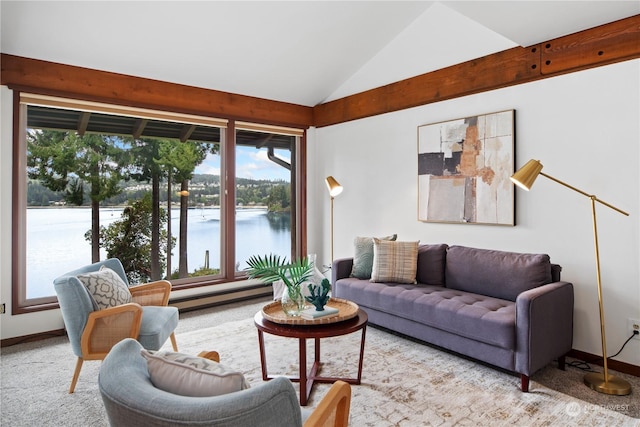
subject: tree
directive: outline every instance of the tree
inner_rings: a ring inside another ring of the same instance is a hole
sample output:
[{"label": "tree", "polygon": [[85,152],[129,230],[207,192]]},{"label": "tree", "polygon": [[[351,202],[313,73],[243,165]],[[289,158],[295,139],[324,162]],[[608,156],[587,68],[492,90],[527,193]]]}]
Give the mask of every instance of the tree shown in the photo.
[{"label": "tree", "polygon": [[271,190],[267,199],[268,208],[269,212],[284,212],[290,210],[290,185],[277,185],[271,188]]},{"label": "tree", "polygon": [[[217,153],[219,149],[219,145],[215,144],[190,141],[182,142],[167,140],[163,140],[160,146],[160,158],[159,162],[167,173],[169,177],[173,177],[178,182],[180,182],[180,208],[179,251],[179,277],[182,278],[188,277],[187,252],[187,238],[188,190],[189,182],[193,177],[193,173],[196,167],[203,162],[208,153]],[[168,197],[172,197],[170,187]]]},{"label": "tree", "polygon": [[[129,206],[124,209],[121,220],[114,222],[107,227],[101,227],[100,234],[102,245],[106,250],[108,257],[118,257],[123,265],[130,282],[134,284],[152,280],[151,237],[152,233],[152,204],[151,197],[148,192],[141,200],[130,201]],[[160,236],[159,255],[158,262],[163,268],[166,261],[166,257],[176,242],[173,238],[168,248],[166,231],[161,231]],[[162,208],[159,213],[159,219],[162,226],[167,220],[167,213]]]},{"label": "tree", "polygon": [[162,175],[162,169],[160,163],[160,146],[161,140],[157,139],[147,139],[146,138],[132,140],[132,146],[131,150],[134,169],[131,174],[132,178],[138,181],[142,181],[151,182],[152,187],[151,200],[151,235],[150,254],[151,258],[150,270],[151,280],[160,280],[162,272],[160,262],[160,212],[159,189],[160,180]]},{"label": "tree", "polygon": [[118,194],[121,190],[119,184],[126,174],[125,169],[127,153],[119,139],[112,136],[89,134],[81,136],[73,132],[67,132],[44,130],[33,130],[27,133],[27,172],[29,178],[36,179],[49,189],[56,192],[63,192],[66,203],[80,206],[84,204],[88,186],[89,200],[92,214],[91,229],[92,263],[100,260],[99,222],[100,224],[99,210],[101,201]]}]

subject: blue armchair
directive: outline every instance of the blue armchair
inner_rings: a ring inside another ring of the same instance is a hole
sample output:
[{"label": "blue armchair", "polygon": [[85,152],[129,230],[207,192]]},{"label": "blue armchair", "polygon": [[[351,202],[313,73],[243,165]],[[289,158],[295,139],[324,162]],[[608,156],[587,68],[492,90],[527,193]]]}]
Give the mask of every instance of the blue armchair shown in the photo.
[{"label": "blue armchair", "polygon": [[296,391],[288,378],[279,377],[254,387],[226,394],[210,397],[190,397],[173,394],[156,388],[150,380],[146,359],[141,355],[142,346],[133,339],[127,339],[115,345],[102,364],[98,380],[99,388],[111,426],[135,426],[156,427],[193,426],[240,427],[252,426],[269,427],[318,427],[322,426],[347,427],[350,407],[351,389],[348,383],[339,380],[334,384],[313,411],[299,407]]},{"label": "blue armchair", "polygon": [[[123,266],[118,259],[112,258],[71,271],[55,279],[54,285],[66,329],[73,352],[78,357],[69,392],[73,394],[84,360],[103,360],[114,345],[126,338],[133,338],[138,340],[145,349],[158,350],[170,338],[175,352],[177,348],[174,331],[178,323],[178,308],[167,306],[172,285],[165,280],[130,287]],[[95,300],[77,276],[98,271],[104,266],[114,271],[127,286],[131,294],[131,302],[104,309],[98,309]]]}]

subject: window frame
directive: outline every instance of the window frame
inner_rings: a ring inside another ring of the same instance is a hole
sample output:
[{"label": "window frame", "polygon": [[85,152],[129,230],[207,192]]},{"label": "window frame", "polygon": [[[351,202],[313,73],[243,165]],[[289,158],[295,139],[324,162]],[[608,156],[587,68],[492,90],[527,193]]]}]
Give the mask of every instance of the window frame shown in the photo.
[{"label": "window frame", "polygon": [[[295,202],[295,209],[292,213],[292,256],[298,257],[306,252],[306,193],[305,189],[306,175],[306,130],[269,123],[257,123],[253,121],[236,121],[233,117],[225,118],[217,114],[213,120],[217,123],[226,123],[224,137],[220,142],[221,160],[221,194],[226,195],[220,199],[221,216],[224,226],[221,235],[221,273],[219,277],[207,276],[184,279],[173,286],[174,290],[190,289],[246,280],[246,273],[235,271],[235,191],[227,191],[235,186],[235,170],[236,124],[243,129],[259,130],[296,136],[291,155],[296,170],[292,171],[291,190],[293,207]],[[150,114],[157,119],[169,117],[187,118],[194,117],[191,112],[168,111],[161,109],[130,107],[114,103],[99,103],[84,100],[80,97],[38,95],[37,91],[23,92],[14,88],[13,95],[12,215],[12,314],[21,314],[45,310],[55,309],[59,307],[56,296],[26,299],[26,219],[24,213],[26,209],[26,134],[27,106],[22,96],[30,96],[34,99],[62,99],[78,105],[97,106],[112,106],[114,111],[122,112],[128,109],[143,114]],[[63,103],[57,106],[61,108],[70,105]]]}]

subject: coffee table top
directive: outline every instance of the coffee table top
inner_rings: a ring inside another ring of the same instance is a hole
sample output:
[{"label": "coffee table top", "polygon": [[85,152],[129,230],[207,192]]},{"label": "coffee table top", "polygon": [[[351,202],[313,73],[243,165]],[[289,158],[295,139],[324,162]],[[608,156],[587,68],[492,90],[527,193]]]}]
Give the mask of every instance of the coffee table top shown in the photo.
[{"label": "coffee table top", "polygon": [[257,328],[263,332],[278,336],[294,338],[321,338],[345,335],[362,329],[366,326],[368,319],[367,313],[363,310],[359,308],[355,316],[347,320],[333,323],[305,325],[296,325],[275,323],[264,318],[262,311],[257,312],[254,318],[254,322]]},{"label": "coffee table top", "polygon": [[355,303],[351,301],[339,298],[331,297],[325,306],[337,309],[339,314],[333,316],[323,317],[315,319],[305,319],[301,317],[294,317],[286,315],[282,309],[282,305],[280,301],[275,301],[266,305],[262,309],[263,317],[268,320],[275,323],[294,325],[315,325],[329,323],[334,323],[344,321],[356,316],[359,306]]}]

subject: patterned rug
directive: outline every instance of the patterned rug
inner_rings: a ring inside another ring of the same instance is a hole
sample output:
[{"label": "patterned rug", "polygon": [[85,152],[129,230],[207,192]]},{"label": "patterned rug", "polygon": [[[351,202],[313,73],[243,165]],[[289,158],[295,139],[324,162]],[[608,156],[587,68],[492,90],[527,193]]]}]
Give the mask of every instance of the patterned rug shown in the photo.
[{"label": "patterned rug", "polygon": [[[522,426],[640,426],[640,420],[609,409],[604,405],[592,404],[547,387],[533,378],[530,393],[520,392],[518,377],[372,327],[367,329],[362,384],[352,386],[351,426],[449,426],[458,425],[487,426],[515,425]],[[10,426],[108,426],[97,385],[100,362],[85,362],[75,393],[71,395],[67,393],[75,362],[66,337],[60,337],[4,348],[1,358],[1,391],[0,424]],[[178,330],[177,339],[181,352],[196,354],[202,350],[217,350],[223,364],[242,371],[254,388],[262,384],[257,332],[251,316],[233,311],[203,317],[194,325],[195,314],[181,315],[181,323],[197,329]],[[322,340],[323,376],[356,376],[360,333]],[[296,340],[265,335],[269,375],[281,374],[297,376],[298,349]],[[309,402],[310,407],[316,406],[328,389],[329,384],[316,384]],[[543,378],[561,372],[551,365]],[[637,406],[637,395],[630,397]],[[248,308],[255,314],[255,305]]]}]

